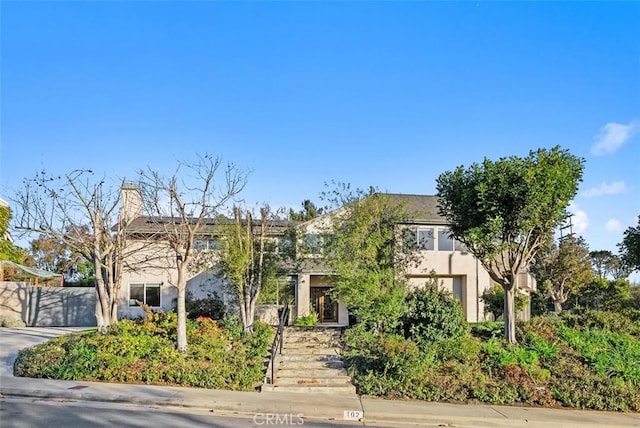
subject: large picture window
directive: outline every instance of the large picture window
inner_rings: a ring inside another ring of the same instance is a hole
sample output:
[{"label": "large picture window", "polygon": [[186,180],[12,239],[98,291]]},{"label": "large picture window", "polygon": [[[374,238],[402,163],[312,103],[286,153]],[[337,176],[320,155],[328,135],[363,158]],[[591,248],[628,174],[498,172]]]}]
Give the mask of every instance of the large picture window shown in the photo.
[{"label": "large picture window", "polygon": [[139,306],[139,302],[152,307],[161,307],[161,287],[159,283],[133,283],[129,285],[129,307]]}]

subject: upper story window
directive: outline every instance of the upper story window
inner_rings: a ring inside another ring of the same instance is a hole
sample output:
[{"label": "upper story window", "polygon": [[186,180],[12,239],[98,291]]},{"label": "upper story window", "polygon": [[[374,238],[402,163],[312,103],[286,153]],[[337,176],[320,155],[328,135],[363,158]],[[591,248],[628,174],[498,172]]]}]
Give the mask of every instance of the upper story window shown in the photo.
[{"label": "upper story window", "polygon": [[304,234],[302,241],[302,246],[305,252],[316,255],[322,253],[323,242],[322,235],[318,234]]},{"label": "upper story window", "polygon": [[463,244],[453,238],[450,234],[449,229],[440,227],[419,227],[403,231],[403,245],[409,249],[417,249],[423,251],[450,251],[467,251]]},{"label": "upper story window", "polygon": [[195,250],[215,250],[220,248],[220,244],[218,240],[212,239],[195,239],[193,242],[193,246]]},{"label": "upper story window", "polygon": [[433,251],[434,249],[435,238],[434,237],[434,228],[417,228],[417,241],[418,249],[428,251]]}]

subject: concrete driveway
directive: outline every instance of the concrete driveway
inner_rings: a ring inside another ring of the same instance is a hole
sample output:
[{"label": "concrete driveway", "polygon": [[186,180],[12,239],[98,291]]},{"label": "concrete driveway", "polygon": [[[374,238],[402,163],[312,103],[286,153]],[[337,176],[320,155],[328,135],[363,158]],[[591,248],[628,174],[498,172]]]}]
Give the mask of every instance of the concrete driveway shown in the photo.
[{"label": "concrete driveway", "polygon": [[24,327],[22,328],[0,328],[0,376],[13,376],[13,364],[18,354],[19,350],[33,346],[44,342],[54,337],[74,332],[89,329],[86,327]]}]

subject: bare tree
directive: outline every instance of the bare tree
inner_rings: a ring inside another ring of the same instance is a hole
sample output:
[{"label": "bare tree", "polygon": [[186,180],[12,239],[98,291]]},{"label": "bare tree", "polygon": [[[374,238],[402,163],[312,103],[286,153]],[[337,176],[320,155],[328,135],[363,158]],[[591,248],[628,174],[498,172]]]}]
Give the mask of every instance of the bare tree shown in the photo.
[{"label": "bare tree", "polygon": [[124,250],[127,230],[132,219],[119,217],[120,195],[119,188],[107,188],[104,178],[96,180],[91,170],[76,170],[63,176],[53,176],[44,171],[36,174],[34,178],[25,179],[23,187],[14,196],[17,210],[15,227],[22,235],[35,233],[60,241],[92,262],[95,273],[96,305],[95,314],[99,331],[104,332],[109,325],[117,320],[118,303],[121,284],[122,268],[127,255]]},{"label": "bare tree", "polygon": [[148,221],[154,223],[158,232],[155,238],[158,244],[163,243],[168,251],[173,255],[169,260],[173,259],[178,276],[170,282],[177,288],[177,347],[182,353],[187,351],[186,320],[186,285],[195,254],[194,241],[213,226],[215,218],[230,200],[234,198],[246,185],[246,173],[231,164],[227,164],[225,169],[220,157],[209,155],[202,155],[194,162],[179,162],[173,175],[166,177],[156,171],[149,169],[140,172],[140,184],[144,194],[144,208],[149,217]]}]

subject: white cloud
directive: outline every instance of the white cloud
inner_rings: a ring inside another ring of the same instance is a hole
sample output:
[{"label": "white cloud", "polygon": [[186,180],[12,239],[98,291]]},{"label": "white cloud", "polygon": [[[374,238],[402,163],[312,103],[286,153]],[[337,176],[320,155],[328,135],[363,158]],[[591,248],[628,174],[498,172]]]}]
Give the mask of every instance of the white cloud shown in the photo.
[{"label": "white cloud", "polygon": [[587,215],[585,211],[581,210],[578,205],[573,202],[569,204],[568,210],[573,216],[571,217],[572,229],[573,232],[580,235],[584,233],[587,229],[589,225],[589,220]]},{"label": "white cloud", "polygon": [[589,189],[582,193],[583,196],[588,197],[594,197],[604,195],[611,195],[618,194],[626,192],[629,189],[623,181],[616,181],[609,184],[604,182],[597,186]]},{"label": "white cloud", "polygon": [[610,218],[605,225],[605,230],[609,232],[619,232],[623,230],[623,226],[621,222],[617,219],[615,218]]},{"label": "white cloud", "polygon": [[627,124],[623,124],[612,122],[606,124],[600,128],[600,132],[594,137],[595,142],[591,149],[591,153],[595,155],[601,155],[612,154],[633,136],[637,132],[640,127],[640,121],[634,120]]}]

